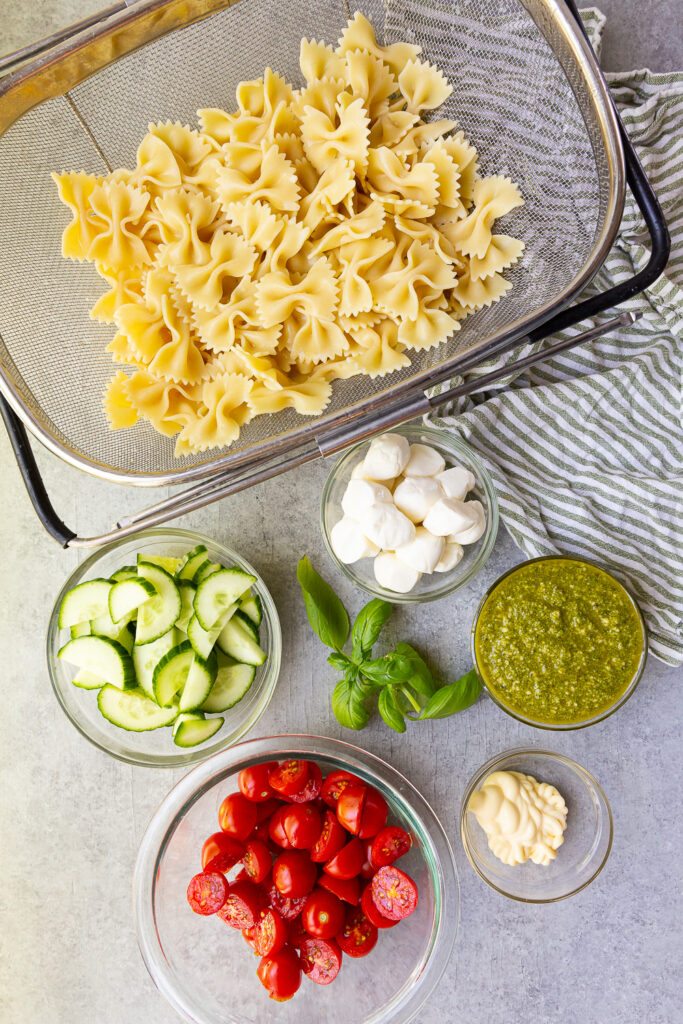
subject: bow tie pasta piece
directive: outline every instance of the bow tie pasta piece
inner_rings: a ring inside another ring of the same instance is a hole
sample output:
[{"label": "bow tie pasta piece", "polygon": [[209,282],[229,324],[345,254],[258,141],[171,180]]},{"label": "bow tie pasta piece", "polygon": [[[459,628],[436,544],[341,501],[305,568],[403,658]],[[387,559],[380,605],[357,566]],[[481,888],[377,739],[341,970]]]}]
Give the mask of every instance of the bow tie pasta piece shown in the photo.
[{"label": "bow tie pasta piece", "polygon": [[443,140],[444,147],[449,155],[453,160],[459,171],[460,177],[460,193],[463,201],[468,207],[473,198],[474,188],[478,173],[477,150],[465,138],[463,132],[458,133]]},{"label": "bow tie pasta piece", "polygon": [[347,90],[347,84],[345,78],[325,78],[311,82],[307,87],[300,90],[295,94],[292,109],[301,122],[304,118],[307,108],[312,108],[325,114],[330,120],[334,119],[336,112],[336,106],[342,94],[352,95]]},{"label": "bow tie pasta piece", "polygon": [[369,141],[372,148],[388,147],[393,149],[419,121],[419,116],[404,110],[388,111],[375,119],[371,127]]},{"label": "bow tie pasta piece", "polygon": [[454,287],[457,283],[457,278],[449,265],[443,262],[433,250],[417,241],[412,241],[408,251],[405,265],[374,280],[371,285],[374,307],[379,309],[396,318],[415,320],[419,314],[422,297],[427,290],[440,292]]},{"label": "bow tie pasta piece", "polygon": [[412,157],[417,155],[423,147],[431,146],[440,139],[444,144],[449,140],[444,136],[456,126],[457,123],[446,118],[426,123],[418,123],[409,129],[396,144],[390,146],[394,152],[403,157]]},{"label": "bow tie pasta piece", "polygon": [[192,175],[203,161],[215,147],[211,140],[207,138],[197,131],[176,122],[167,122],[158,124],[149,124],[149,134],[159,139],[167,145],[174,157],[182,177],[186,180],[191,180]]},{"label": "bow tie pasta piece", "polygon": [[343,220],[337,225],[329,230],[315,243],[312,252],[316,255],[347,244],[365,239],[381,230],[384,224],[385,212],[381,204],[371,201],[365,208],[352,217]]},{"label": "bow tie pasta piece", "polygon": [[117,182],[105,183],[95,186],[89,200],[94,220],[99,225],[88,249],[87,257],[90,261],[103,264],[114,269],[120,269],[147,265],[153,263],[150,249],[139,235],[143,222],[143,218],[150,200],[149,194],[131,186]]},{"label": "bow tie pasta piece", "polygon": [[165,435],[171,437],[196,416],[201,391],[195,387],[188,387],[158,379],[145,370],[138,370],[122,384],[130,404],[141,417],[149,421],[156,430]]},{"label": "bow tie pasta piece", "polygon": [[472,281],[469,270],[459,280],[452,294],[460,305],[470,310],[480,309],[498,301],[512,286],[511,282],[507,281],[499,274],[494,274],[488,277]]},{"label": "bow tie pasta piece", "polygon": [[176,449],[180,454],[199,453],[215,447],[222,447],[233,442],[238,438],[241,426],[251,419],[252,413],[247,401],[254,382],[239,374],[225,373],[203,385],[197,414],[184,425],[177,438]]},{"label": "bow tie pasta piece", "polygon": [[313,265],[308,273],[300,282],[293,282],[286,271],[273,272],[263,276],[256,284],[257,306],[261,322],[264,327],[271,327],[279,323],[283,323],[297,312],[316,317],[321,320],[330,320],[336,309],[338,297],[338,283],[328,259],[321,258]]},{"label": "bow tie pasta piece", "polygon": [[283,225],[281,220],[273,214],[268,206],[259,201],[253,203],[247,202],[234,203],[228,206],[226,211],[229,222],[239,228],[247,243],[262,253],[269,250],[282,230]]},{"label": "bow tie pasta piece", "polygon": [[367,51],[387,64],[394,75],[399,75],[408,62],[417,58],[421,52],[421,48],[407,43],[394,43],[384,47],[377,44],[374,30],[370,22],[361,13],[357,12],[347,25],[340,38],[336,53],[341,55],[358,49]]},{"label": "bow tie pasta piece", "polygon": [[431,110],[441,106],[452,93],[452,87],[440,70],[433,65],[416,60],[410,60],[403,68],[398,77],[398,85],[401,92],[406,101],[408,111],[418,113],[425,109]]},{"label": "bow tie pasta piece", "polygon": [[370,269],[383,257],[387,256],[394,248],[393,240],[373,237],[353,243],[348,243],[338,251],[343,270],[341,277],[341,293],[339,305],[339,313],[345,316],[353,316],[370,311],[373,307],[374,295],[367,278],[373,278]]},{"label": "bow tie pasta piece", "polygon": [[234,289],[228,302],[220,305],[212,310],[195,309],[192,316],[193,323],[204,345],[214,352],[219,353],[229,350],[235,345],[245,328],[255,328],[261,326],[256,301],[256,292],[254,284],[249,278],[243,278]]},{"label": "bow tie pasta piece", "polygon": [[335,321],[322,319],[308,313],[296,311],[286,325],[291,328],[288,341],[288,347],[296,362],[318,363],[332,359],[346,352],[349,342],[344,333]]},{"label": "bow tie pasta piece", "polygon": [[155,202],[151,217],[159,226],[162,244],[158,259],[159,265],[169,267],[201,263],[205,256],[207,230],[214,222],[218,213],[218,203],[200,193],[189,192],[185,189],[179,189],[158,198]]},{"label": "bow tie pasta piece", "polygon": [[106,418],[112,430],[121,429],[135,425],[140,417],[131,402],[126,391],[127,375],[122,371],[118,371],[110,380],[105,389],[103,404]]},{"label": "bow tie pasta piece", "polygon": [[402,346],[399,341],[397,324],[393,320],[385,319],[374,327],[368,327],[358,332],[355,336],[347,357],[347,362],[354,367],[356,373],[364,373],[372,378],[381,377],[410,365],[410,360],[401,350]]},{"label": "bow tie pasta piece", "polygon": [[324,112],[310,108],[306,109],[302,118],[302,136],[307,158],[320,174],[335,160],[350,161],[357,174],[361,174],[367,165],[369,128],[369,119],[365,112],[362,99],[353,99],[349,93],[342,93],[335,105],[335,118],[328,117]]},{"label": "bow tie pasta piece", "polygon": [[395,229],[398,233],[413,238],[434,249],[437,255],[446,263],[451,265],[455,264],[455,253],[450,244],[435,225],[425,220],[417,220],[401,216],[393,217]]},{"label": "bow tie pasta piece", "polygon": [[431,349],[443,343],[451,334],[460,329],[460,322],[443,310],[420,305],[417,317],[413,320],[406,318],[401,320],[398,329],[398,339],[399,343],[410,349],[419,350]]},{"label": "bow tie pasta piece", "polygon": [[72,210],[72,219],[63,231],[62,238],[62,255],[66,258],[82,261],[88,258],[90,247],[96,235],[103,225],[91,217],[91,197],[93,192],[101,183],[102,179],[80,172],[63,173],[59,175],[53,172],[51,176],[57,187],[59,199]]},{"label": "bow tie pasta piece", "polygon": [[367,112],[372,119],[388,111],[389,98],[398,91],[398,82],[388,66],[379,58],[363,49],[345,52],[345,79],[353,96],[362,98]]},{"label": "bow tie pasta piece", "polygon": [[222,230],[215,234],[210,245],[204,244],[204,261],[200,264],[174,267],[175,277],[181,289],[190,302],[195,306],[210,310],[219,304],[234,288],[238,280],[251,273],[257,258],[255,250],[239,235]]},{"label": "bow tie pasta piece", "polygon": [[476,181],[473,191],[474,208],[466,218],[445,226],[443,232],[457,251],[471,257],[483,258],[491,242],[492,235],[491,226],[494,220],[503,216],[524,203],[517,186],[508,178],[501,176],[493,176]]},{"label": "bow tie pasta piece", "polygon": [[136,156],[136,166],[131,177],[131,183],[136,185],[155,195],[162,194],[167,190],[177,188],[182,185],[182,174],[177,161],[170,147],[163,139],[152,133],[148,133],[141,142],[138,148]]},{"label": "bow tie pasta piece", "polygon": [[431,164],[435,168],[438,184],[438,200],[434,214],[435,221],[443,220],[452,221],[467,216],[467,211],[460,196],[460,172],[455,162],[447,151],[443,141],[439,141],[432,146],[422,158],[422,162]]},{"label": "bow tie pasta piece", "polygon": [[349,161],[336,160],[321,175],[312,191],[301,200],[300,214],[303,224],[311,231],[318,227],[328,214],[341,204],[355,191],[355,178],[353,164]]},{"label": "bow tie pasta piece", "polygon": [[300,45],[300,58],[299,62],[301,73],[309,86],[320,79],[329,78],[339,78],[343,76],[345,64],[342,57],[335,53],[332,47],[316,40],[303,38]]},{"label": "bow tie pasta piece", "polygon": [[90,311],[89,315],[92,320],[111,324],[115,323],[115,313],[119,306],[125,303],[138,300],[142,295],[142,280],[136,269],[132,270],[126,267],[115,270],[96,263],[96,270],[100,277],[110,285],[110,290],[100,297]]},{"label": "bow tie pasta piece", "polygon": [[262,157],[257,170],[252,170],[252,165],[246,171],[234,164],[224,167],[219,171],[217,184],[219,197],[225,211],[234,202],[265,200],[275,210],[286,212],[297,211],[299,203],[299,187],[294,168],[280,152],[275,144],[268,146],[264,144],[262,148]]},{"label": "bow tie pasta piece", "polygon": [[517,262],[524,249],[524,245],[522,241],[506,235],[493,235],[489,246],[483,258],[472,257],[470,261],[470,275],[473,282],[501,272]]},{"label": "bow tie pasta piece", "polygon": [[435,167],[429,163],[418,163],[411,167],[407,166],[396,153],[386,147],[371,149],[368,155],[367,180],[371,197],[393,212],[409,217],[425,217],[433,214],[438,199],[439,183]]},{"label": "bow tie pasta piece", "polygon": [[299,161],[305,158],[305,152],[302,140],[298,132],[288,132],[275,134],[273,140],[279,151],[293,166]]},{"label": "bow tie pasta piece", "polygon": [[254,415],[274,413],[290,408],[302,415],[318,415],[323,412],[331,397],[331,386],[325,381],[308,379],[273,391],[262,384],[255,384],[249,396],[248,401]]},{"label": "bow tie pasta piece", "polygon": [[[281,218],[280,223],[280,231],[275,241],[263,258],[260,269],[264,273],[282,271],[298,256],[309,235],[309,228],[304,224],[300,224],[289,218]],[[309,269],[307,262],[305,270]]]},{"label": "bow tie pasta piece", "polygon": [[219,145],[232,141],[232,129],[239,116],[238,114],[231,114],[219,108],[202,108],[197,111],[197,116],[204,136],[209,138]]},{"label": "bow tie pasta piece", "polygon": [[281,102],[291,105],[293,98],[293,89],[281,76],[267,67],[262,78],[253,81],[241,82],[236,89],[236,97],[240,111],[246,114],[263,118],[269,118]]}]

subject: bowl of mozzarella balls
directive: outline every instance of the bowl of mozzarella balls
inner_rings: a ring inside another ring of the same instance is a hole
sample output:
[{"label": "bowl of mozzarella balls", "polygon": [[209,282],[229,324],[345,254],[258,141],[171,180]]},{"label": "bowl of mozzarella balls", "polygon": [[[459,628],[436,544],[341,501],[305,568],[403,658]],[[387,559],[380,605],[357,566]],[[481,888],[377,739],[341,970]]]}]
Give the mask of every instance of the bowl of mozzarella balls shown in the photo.
[{"label": "bowl of mozzarella balls", "polygon": [[343,573],[367,593],[397,603],[419,603],[443,598],[471,580],[486,563],[495,542],[498,524],[498,505],[491,476],[470,448],[457,435],[412,423],[354,446],[338,461],[326,481],[321,502],[321,527],[328,551]]}]

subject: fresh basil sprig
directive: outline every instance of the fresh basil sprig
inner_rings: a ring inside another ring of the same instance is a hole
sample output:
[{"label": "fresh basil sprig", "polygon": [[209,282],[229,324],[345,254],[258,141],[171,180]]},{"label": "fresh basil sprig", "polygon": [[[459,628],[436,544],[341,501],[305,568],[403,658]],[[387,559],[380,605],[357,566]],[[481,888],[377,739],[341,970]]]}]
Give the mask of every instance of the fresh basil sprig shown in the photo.
[{"label": "fresh basil sprig", "polygon": [[[406,732],[406,722],[448,717],[471,706],[480,694],[482,687],[476,672],[472,670],[454,683],[440,685],[419,653],[408,643],[398,643],[395,649],[378,658],[372,658],[372,650],[393,610],[388,602],[375,598],[361,609],[351,629],[347,613],[341,601],[304,556],[297,566],[297,577],[301,586],[309,623],[320,640],[333,651],[326,661],[343,675],[332,692],[332,710],[341,725],[356,730],[364,729],[376,702],[377,710],[387,725],[398,733]],[[350,656],[342,652],[351,632],[352,652]]]}]

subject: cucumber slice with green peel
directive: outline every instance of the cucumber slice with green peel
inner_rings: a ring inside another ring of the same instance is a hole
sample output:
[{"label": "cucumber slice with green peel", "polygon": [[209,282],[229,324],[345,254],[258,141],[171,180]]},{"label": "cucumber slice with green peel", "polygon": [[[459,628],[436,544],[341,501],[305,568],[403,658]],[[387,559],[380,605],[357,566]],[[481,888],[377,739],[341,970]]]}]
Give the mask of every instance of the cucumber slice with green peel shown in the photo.
[{"label": "cucumber slice with green peel", "polygon": [[182,713],[192,711],[201,706],[210,693],[217,674],[217,657],[213,650],[209,659],[205,660],[195,653],[179,701],[179,709]]},{"label": "cucumber slice with green peel", "polygon": [[97,700],[98,707],[103,717],[119,728],[135,732],[148,731],[173,724],[178,714],[177,706],[161,708],[139,688],[123,691],[106,684],[99,692]]},{"label": "cucumber slice with green peel", "polygon": [[263,615],[261,598],[255,594],[249,593],[239,600],[239,608],[257,627],[261,625]]},{"label": "cucumber slice with green peel", "polygon": [[112,587],[109,594],[108,605],[109,614],[114,623],[119,623],[136,610],[140,605],[156,595],[154,584],[136,576],[135,578],[117,582]]},{"label": "cucumber slice with green peel", "polygon": [[172,736],[175,737],[178,730],[184,721],[205,721],[205,715],[201,712],[188,712],[186,713],[180,713],[174,723],[172,729]]},{"label": "cucumber slice with green peel", "polygon": [[194,582],[197,572],[202,568],[204,564],[210,561],[207,555],[207,550],[205,546],[200,544],[190,551],[187,555],[184,563],[176,572],[178,579]]},{"label": "cucumber slice with green peel", "polygon": [[217,643],[220,649],[226,654],[232,657],[237,661],[250,665],[259,666],[266,661],[267,655],[253,639],[242,622],[233,616],[225,625],[218,636]]},{"label": "cucumber slice with green peel", "polygon": [[164,556],[159,556],[150,554],[140,553],[137,556],[137,563],[138,567],[142,562],[146,563],[156,565],[162,568],[171,575],[174,576],[185,559],[180,557]]},{"label": "cucumber slice with green peel", "polygon": [[198,584],[208,576],[224,568],[220,563],[211,562],[207,561],[206,564],[202,565],[195,576],[195,583]]},{"label": "cucumber slice with green peel", "polygon": [[170,705],[177,693],[184,688],[195,654],[191,644],[187,641],[184,641],[161,658],[154,671],[153,678],[153,689],[155,701],[162,707]]},{"label": "cucumber slice with green peel", "polygon": [[224,625],[237,609],[237,605],[233,605],[224,612],[224,613],[216,627],[210,630],[203,629],[196,615],[193,614],[188,624],[187,631],[188,638],[194,649],[200,656],[206,660],[209,656],[215,645],[222,629]]},{"label": "cucumber slice with green peel", "polygon": [[128,624],[125,619],[120,622],[115,623],[110,617],[108,610],[96,619],[91,620],[90,625],[90,631],[92,635],[107,637],[116,641],[122,645],[130,653],[132,650],[134,639],[133,633],[127,628]]},{"label": "cucumber slice with green peel", "polygon": [[194,586],[188,581],[181,580],[177,580],[181,598],[181,612],[175,627],[187,632],[189,621],[194,613],[193,606],[194,595],[196,591]]},{"label": "cucumber slice with green peel", "polygon": [[67,642],[58,653],[58,657],[80,668],[86,669],[106,680],[106,682],[119,689],[132,688],[136,686],[135,670],[131,656],[120,643],[107,637],[95,636],[84,636]]},{"label": "cucumber slice with green peel", "polygon": [[235,614],[236,621],[239,621],[248,634],[251,636],[255,643],[259,644],[259,629],[249,617],[239,608],[239,606]]},{"label": "cucumber slice with green peel", "polygon": [[160,638],[148,644],[133,647],[132,656],[139,686],[150,699],[154,699],[153,681],[154,671],[160,660],[181,642],[178,631],[174,627]]},{"label": "cucumber slice with green peel", "polygon": [[172,576],[160,566],[142,561],[138,566],[138,575],[152,584],[156,591],[156,595],[138,607],[135,645],[143,645],[157,640],[174,626],[181,613],[182,604],[179,589]]},{"label": "cucumber slice with green peel", "polygon": [[111,576],[112,583],[120,582],[129,579],[137,578],[137,566],[127,565],[115,571]]},{"label": "cucumber slice with green peel", "polygon": [[214,628],[226,610],[235,603],[256,580],[255,577],[238,568],[221,569],[208,576],[198,585],[194,600],[194,612],[202,627],[207,630]]},{"label": "cucumber slice with green peel", "polygon": [[59,628],[68,628],[82,622],[96,618],[108,610],[108,599],[112,584],[110,580],[98,578],[80,584],[70,590],[65,596],[61,603],[58,621]]},{"label": "cucumber slice with green peel", "polygon": [[86,636],[91,634],[91,629],[90,622],[86,621],[70,627],[70,633],[72,640],[82,636]]},{"label": "cucumber slice with green peel", "polygon": [[236,663],[231,665],[223,665],[218,668],[216,679],[208,696],[201,706],[202,710],[211,713],[216,713],[225,711],[237,704],[246,694],[253,682],[256,670],[254,666],[245,664]]},{"label": "cucumber slice with green peel", "polygon": [[174,731],[173,736],[174,743],[181,747],[194,747],[206,741],[214,736],[224,724],[224,718],[200,719],[192,715],[185,715],[183,720]]},{"label": "cucumber slice with green peel", "polygon": [[85,689],[99,689],[108,683],[106,680],[86,669],[79,669],[72,681],[75,686]]}]

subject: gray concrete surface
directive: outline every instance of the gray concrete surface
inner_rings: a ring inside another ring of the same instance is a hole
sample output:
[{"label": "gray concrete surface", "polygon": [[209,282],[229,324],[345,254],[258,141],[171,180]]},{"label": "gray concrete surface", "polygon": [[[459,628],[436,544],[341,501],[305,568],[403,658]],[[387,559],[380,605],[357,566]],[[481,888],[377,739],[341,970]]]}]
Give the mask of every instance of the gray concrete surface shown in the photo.
[{"label": "gray concrete surface", "polygon": [[[636,696],[613,719],[575,734],[549,736],[517,724],[484,698],[467,713],[398,737],[376,722],[356,739],[408,775],[434,805],[453,843],[461,880],[462,916],[455,954],[441,987],[419,1017],[419,1023],[528,1024],[673,1024],[680,1019],[680,965],[676,962],[681,831],[679,801],[681,673],[651,660]],[[0,770],[0,1023],[5,1024],[171,1024],[178,1019],[153,988],[138,954],[130,913],[130,882],[137,846],[147,820],[179,774],[126,767],[95,750],[72,729],[52,697],[43,657],[43,631],[55,593],[79,557],[59,549],[39,528],[22,487],[6,437],[0,431],[0,472],[3,519],[0,631],[5,722]],[[489,757],[508,747],[525,744],[547,746],[572,756],[596,774],[611,800],[615,821],[614,850],[605,871],[591,887],[569,901],[549,907],[528,907],[501,898],[479,881],[467,863],[457,832],[458,806],[466,779]],[[304,550],[335,583],[352,612],[364,599],[332,571],[316,528],[318,498],[328,467],[319,462],[180,521],[237,547],[261,572],[280,610],[284,637],[283,671],[272,703],[256,729],[258,736],[292,730],[343,736],[329,709],[330,675],[322,650],[306,626],[294,578],[295,562]],[[448,678],[469,668],[468,637],[473,610],[487,583],[521,556],[503,530],[483,575],[461,593],[435,605],[396,613],[389,635],[415,639]],[[606,66],[670,68],[683,63],[675,2],[610,0],[602,5],[609,17]],[[88,479],[41,451],[39,460],[61,516],[82,533],[106,528],[114,514],[140,506],[145,495]],[[92,5],[80,0],[23,4],[0,2],[0,49],[9,49],[84,14]],[[263,1020],[277,1022],[277,1009],[265,1004]]]}]

